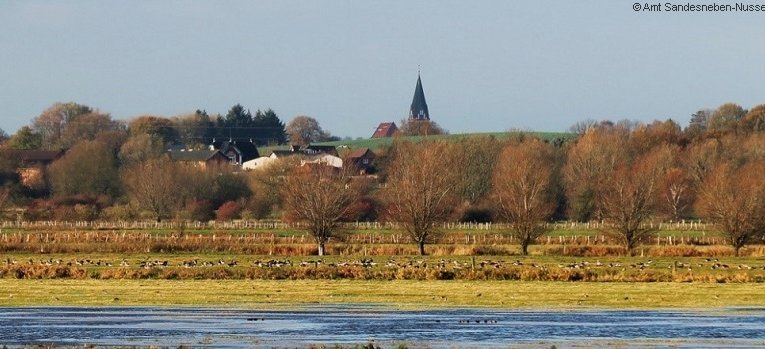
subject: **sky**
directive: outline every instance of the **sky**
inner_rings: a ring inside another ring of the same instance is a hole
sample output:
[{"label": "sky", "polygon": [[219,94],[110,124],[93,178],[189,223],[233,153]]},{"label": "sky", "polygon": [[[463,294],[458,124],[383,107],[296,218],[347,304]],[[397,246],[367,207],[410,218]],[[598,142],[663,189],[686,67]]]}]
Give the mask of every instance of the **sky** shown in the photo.
[{"label": "sky", "polygon": [[509,130],[564,131],[579,120],[594,119],[653,121],[671,118],[685,127],[693,112],[733,101],[747,109],[765,102],[765,12],[661,12],[634,11],[632,1],[450,1],[446,0],[334,1],[76,1],[0,0],[0,128],[11,134],[56,102],[78,102],[125,121],[141,115],[174,116],[199,110],[224,114],[237,102],[251,110],[272,108],[285,123],[297,115],[309,115],[336,136],[369,137],[380,122],[406,119],[420,70],[431,119],[452,133],[493,132]]}]

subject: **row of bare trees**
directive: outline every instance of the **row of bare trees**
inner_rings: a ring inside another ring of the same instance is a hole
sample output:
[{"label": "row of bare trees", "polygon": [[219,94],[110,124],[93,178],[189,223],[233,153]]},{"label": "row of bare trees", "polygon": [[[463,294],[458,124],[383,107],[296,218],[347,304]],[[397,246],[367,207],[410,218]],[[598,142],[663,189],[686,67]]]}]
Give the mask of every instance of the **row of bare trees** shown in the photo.
[{"label": "row of bare trees", "polygon": [[[471,177],[471,154],[463,144],[435,141],[414,144],[401,141],[393,147],[381,190],[372,193],[382,204],[382,214],[388,219],[400,222],[424,255],[425,244],[434,240],[438,223],[454,218],[454,211],[470,203],[469,188],[477,181],[486,181],[487,189],[477,204],[489,207],[499,220],[510,224],[510,233],[521,242],[521,253],[527,254],[529,245],[548,232],[544,225],[562,212],[581,220],[603,220],[614,226],[608,232],[616,238],[630,254],[657,231],[650,223],[658,220],[697,217],[715,223],[737,253],[744,245],[761,241],[765,234],[765,134],[728,135],[691,144],[678,144],[661,137],[645,137],[650,131],[613,126],[589,128],[581,137],[566,145],[558,145],[525,135],[506,141],[486,163],[491,168],[487,175]],[[310,180],[315,172],[303,171],[297,180],[291,174],[283,188],[285,209],[313,226],[321,246],[347,212],[347,208],[363,193],[354,193],[353,180],[337,175],[334,180],[322,175]],[[327,225],[326,215],[332,216],[333,225]]]},{"label": "row of bare trees", "polygon": [[[310,222],[321,249],[341,221],[386,219],[401,222],[424,254],[426,245],[437,237],[436,225],[443,221],[501,221],[509,223],[525,254],[532,243],[546,232],[542,223],[557,219],[609,221],[613,233],[629,252],[654,233],[647,221],[701,218],[715,223],[737,251],[746,244],[760,242],[765,228],[764,180],[761,172],[765,158],[765,105],[747,110],[728,103],[713,111],[699,111],[685,130],[671,120],[643,124],[626,122],[583,122],[576,126],[577,137],[546,142],[523,132],[506,139],[479,137],[412,143],[396,141],[392,146],[375,150],[378,179],[360,178],[342,170],[298,166],[300,161],[288,160],[254,172],[239,173],[232,169],[217,168],[201,169],[173,163],[166,155],[166,142],[179,137],[170,120],[148,117],[135,119],[127,128],[85,105],[67,104],[52,107],[35,120],[33,133],[22,130],[5,142],[16,147],[71,147],[65,156],[50,165],[45,184],[53,200],[97,207],[100,212],[74,207],[87,214],[85,219],[149,217],[157,219],[212,219],[217,211],[219,218],[281,218]],[[32,213],[44,205],[31,198],[21,198],[9,183],[19,184],[16,168],[0,160],[0,178],[7,201]],[[232,123],[247,112],[240,106],[229,112]],[[204,113],[196,113],[193,120],[204,122]]]}]

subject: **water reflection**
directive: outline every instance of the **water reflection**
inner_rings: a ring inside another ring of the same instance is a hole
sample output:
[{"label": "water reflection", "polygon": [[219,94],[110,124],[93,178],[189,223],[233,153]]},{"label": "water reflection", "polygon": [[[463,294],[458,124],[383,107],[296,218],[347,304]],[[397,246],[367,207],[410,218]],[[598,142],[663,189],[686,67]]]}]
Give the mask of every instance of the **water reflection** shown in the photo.
[{"label": "water reflection", "polygon": [[404,342],[411,347],[421,345],[432,347],[506,347],[510,344],[537,346],[541,344],[554,344],[559,347],[579,344],[627,346],[640,344],[680,347],[716,346],[765,347],[765,309],[752,308],[710,312],[666,311],[509,311],[462,309],[418,311],[396,311],[366,306],[332,306],[287,310],[265,311],[195,308],[0,308],[0,344],[9,345],[101,345],[241,347],[304,347],[310,344],[362,344],[372,341],[385,347]]}]

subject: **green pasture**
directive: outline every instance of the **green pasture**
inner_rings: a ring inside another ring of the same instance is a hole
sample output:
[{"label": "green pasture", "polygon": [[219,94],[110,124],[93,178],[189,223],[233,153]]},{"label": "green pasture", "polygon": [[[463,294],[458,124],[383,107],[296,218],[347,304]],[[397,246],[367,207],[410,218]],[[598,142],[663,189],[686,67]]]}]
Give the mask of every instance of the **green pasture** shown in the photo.
[{"label": "green pasture", "polygon": [[[395,139],[417,143],[427,140],[431,141],[440,140],[455,142],[468,138],[475,137],[493,137],[500,140],[507,139],[519,133],[520,132],[484,132],[482,133],[471,133],[425,136],[408,136],[384,138],[374,138],[360,139],[315,143],[315,145],[320,145],[340,147],[347,147],[351,149],[365,148],[374,149],[392,144]],[[576,135],[570,133],[552,132],[521,132],[523,133],[535,136],[545,140],[552,140],[556,138],[566,138],[564,139],[574,138]],[[283,146],[273,146],[259,147],[259,154],[262,156],[269,156],[272,150],[286,150],[290,147],[285,145]],[[370,128],[370,135],[375,130]]]}]

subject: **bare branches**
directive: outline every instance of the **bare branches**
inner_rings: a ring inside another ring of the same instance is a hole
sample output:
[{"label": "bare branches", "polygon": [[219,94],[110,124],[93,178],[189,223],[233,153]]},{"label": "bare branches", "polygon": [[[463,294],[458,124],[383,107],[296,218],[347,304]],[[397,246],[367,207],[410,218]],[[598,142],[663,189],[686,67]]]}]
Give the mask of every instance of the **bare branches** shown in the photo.
[{"label": "bare branches", "polygon": [[765,163],[759,162],[750,163],[738,168],[728,162],[717,166],[704,182],[699,195],[698,210],[704,217],[717,224],[719,228],[726,237],[737,255],[743,246],[763,237],[765,228],[765,177],[761,174],[765,173]]},{"label": "bare branches", "polygon": [[610,233],[621,241],[623,245],[632,256],[637,245],[656,231],[643,224],[651,219],[655,212],[660,185],[666,171],[670,154],[668,148],[661,147],[644,156],[639,157],[632,161],[626,161],[609,172],[600,191],[599,202],[604,218],[616,226]]},{"label": "bare branches", "polygon": [[163,159],[154,159],[139,163],[124,171],[122,178],[123,183],[130,197],[135,204],[151,212],[155,217],[157,221],[171,217],[174,211],[183,204],[183,197],[180,182],[184,177],[182,170],[176,164]]},{"label": "bare branches", "polygon": [[436,232],[433,224],[445,220],[452,211],[457,201],[460,164],[457,163],[457,149],[456,145],[440,142],[414,144],[406,143],[400,144],[391,167],[385,195],[388,206],[388,213],[392,219],[399,221],[414,241],[418,244],[421,254],[425,254],[424,246],[433,236]]},{"label": "bare branches", "polygon": [[358,193],[349,176],[329,166],[318,165],[297,167],[294,172],[287,177],[283,189],[283,195],[286,214],[289,218],[307,223],[310,231],[317,243],[319,255],[324,255],[326,242],[333,236],[342,219],[350,213],[351,205],[357,197]]},{"label": "bare branches", "polygon": [[536,139],[532,139],[517,145],[507,146],[500,155],[494,175],[493,182],[493,193],[500,215],[512,225],[511,234],[520,240],[523,255],[528,255],[528,245],[541,236],[545,234],[544,221],[548,219],[553,212],[556,205],[552,197],[554,159],[553,152],[550,146]]},{"label": "bare branches", "polygon": [[1,218],[5,210],[7,204],[9,203],[10,199],[10,189],[7,187],[4,187],[0,188],[0,216]]}]

